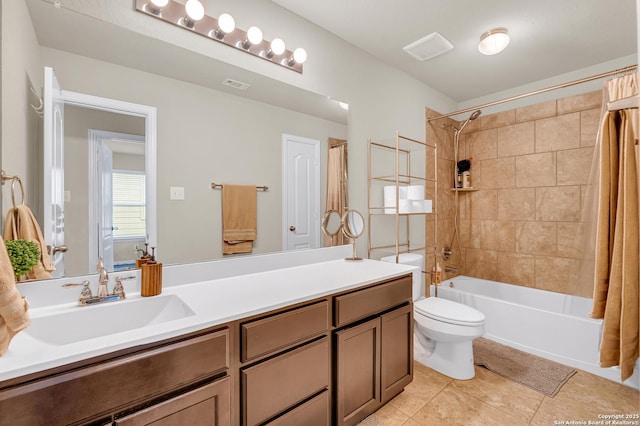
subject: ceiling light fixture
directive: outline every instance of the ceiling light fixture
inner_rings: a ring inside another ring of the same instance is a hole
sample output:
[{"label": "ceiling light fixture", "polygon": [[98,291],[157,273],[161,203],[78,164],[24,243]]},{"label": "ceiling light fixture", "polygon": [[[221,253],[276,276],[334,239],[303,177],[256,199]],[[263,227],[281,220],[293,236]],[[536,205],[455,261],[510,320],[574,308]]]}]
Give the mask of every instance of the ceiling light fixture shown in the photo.
[{"label": "ceiling light fixture", "polygon": [[480,42],[477,49],[484,55],[494,55],[499,53],[507,47],[510,41],[507,28],[499,27],[485,32],[480,38]]},{"label": "ceiling light fixture", "polygon": [[303,49],[287,50],[284,41],[277,37],[270,42],[263,39],[262,31],[254,25],[246,32],[237,28],[234,18],[227,13],[220,14],[217,19],[207,15],[201,0],[187,0],[185,4],[175,0],[136,0],[136,10],[147,15],[182,28],[187,28],[192,32],[258,57],[302,74],[303,69],[302,64],[307,60],[307,52]]}]

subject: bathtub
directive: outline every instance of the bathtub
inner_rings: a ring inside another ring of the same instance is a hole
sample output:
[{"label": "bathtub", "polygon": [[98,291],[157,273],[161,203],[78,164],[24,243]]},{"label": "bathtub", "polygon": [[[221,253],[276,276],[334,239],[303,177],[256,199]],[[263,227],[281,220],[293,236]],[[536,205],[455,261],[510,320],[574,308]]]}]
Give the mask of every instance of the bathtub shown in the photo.
[{"label": "bathtub", "polygon": [[[602,368],[598,366],[599,349],[602,327],[602,320],[591,319],[588,315],[591,310],[591,299],[464,276],[458,276],[444,281],[438,289],[438,296],[465,304],[475,308],[484,313],[486,317],[484,337],[517,349],[595,374],[620,383],[620,368]],[[637,364],[633,376],[626,380],[623,384],[640,390],[640,368]],[[430,294],[434,296],[434,289],[432,284]]]}]

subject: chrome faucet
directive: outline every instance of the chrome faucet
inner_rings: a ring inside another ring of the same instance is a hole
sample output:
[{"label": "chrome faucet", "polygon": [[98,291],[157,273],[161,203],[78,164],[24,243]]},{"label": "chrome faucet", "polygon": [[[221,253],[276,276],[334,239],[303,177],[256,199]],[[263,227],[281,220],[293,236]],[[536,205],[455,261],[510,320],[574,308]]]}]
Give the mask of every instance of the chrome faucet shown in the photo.
[{"label": "chrome faucet", "polygon": [[62,287],[73,287],[82,286],[83,288],[78,301],[79,305],[84,306],[92,304],[96,304],[126,299],[123,283],[124,280],[137,279],[135,275],[123,277],[117,277],[115,287],[114,285],[113,293],[109,294],[108,287],[109,278],[103,262],[102,258],[99,258],[97,266],[98,274],[98,281],[99,285],[98,290],[98,294],[94,297],[89,286],[90,282],[85,280],[81,283],[71,283],[63,284]]},{"label": "chrome faucet", "polygon": [[99,257],[97,264],[98,280],[99,284],[98,293],[98,297],[107,297],[108,293],[108,283],[109,279],[107,271],[104,267],[104,263],[102,257]]}]

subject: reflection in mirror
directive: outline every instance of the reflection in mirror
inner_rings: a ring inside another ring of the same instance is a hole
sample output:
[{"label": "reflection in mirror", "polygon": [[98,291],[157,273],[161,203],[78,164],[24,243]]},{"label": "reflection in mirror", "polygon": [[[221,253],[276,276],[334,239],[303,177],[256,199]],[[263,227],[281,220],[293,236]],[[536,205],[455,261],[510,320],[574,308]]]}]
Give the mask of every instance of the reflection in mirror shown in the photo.
[{"label": "reflection in mirror", "polygon": [[[97,259],[103,259],[105,270],[114,271],[117,265],[126,265],[120,269],[135,266],[136,246],[155,241],[156,131],[156,111],[153,107],[53,88],[60,86],[53,69],[45,67],[44,150],[44,200],[60,208],[45,208],[43,221],[44,239],[53,246],[63,244],[68,250],[53,254],[55,269],[52,276],[56,277],[94,273]],[[56,170],[61,179],[52,179],[49,170]],[[63,161],[58,164],[57,156],[52,153],[63,153]],[[51,132],[47,128],[61,128],[61,132]]]},{"label": "reflection in mirror", "polygon": [[69,250],[64,255],[65,275],[77,275],[95,272],[95,267],[98,257],[103,257],[106,270],[113,271],[132,261],[136,245],[143,246],[147,239],[145,194],[146,190],[145,161],[144,118],[74,106],[65,108],[65,218],[65,242]]},{"label": "reflection in mirror", "polygon": [[342,226],[341,219],[341,215],[335,210],[330,210],[325,213],[323,218],[322,225],[322,229],[324,234],[328,237],[332,237],[336,236],[339,232]]},{"label": "reflection in mirror", "polygon": [[351,209],[345,212],[342,217],[342,228],[343,232],[347,237],[352,239],[353,254],[351,258],[347,258],[344,260],[357,261],[361,260],[363,259],[356,256],[356,239],[361,236],[364,231],[364,219],[361,213],[355,210]]},{"label": "reflection in mirror", "polygon": [[[336,212],[340,218],[348,205],[348,182],[347,141],[333,138],[329,138],[329,147],[327,165],[327,195],[326,208],[327,212],[332,210]],[[325,234],[325,246],[335,246],[344,244],[343,233],[336,232],[330,235]]]},{"label": "reflection in mirror", "polygon": [[[211,182],[270,186],[269,194],[258,199],[258,235],[254,247],[255,255],[283,250],[282,136],[286,133],[320,141],[320,202],[316,214],[319,218],[326,209],[327,158],[330,138],[347,139],[347,114],[334,100],[211,58],[109,23],[42,0],[14,0],[8,10],[25,13],[2,13],[2,23],[12,23],[5,28],[32,29],[36,37],[22,37],[17,32],[2,40],[3,63],[11,68],[10,72],[3,72],[2,93],[37,105],[28,86],[11,80],[11,76],[27,76],[36,92],[42,92],[42,65],[54,68],[63,90],[155,107],[158,111],[157,132],[157,190],[152,191],[157,200],[157,254],[165,265],[206,261],[222,257],[222,232],[220,196],[209,188]],[[6,171],[24,178],[26,192],[44,231],[43,211],[53,206],[42,201],[42,158],[36,148],[42,141],[35,141],[42,128],[42,118],[29,116],[27,131],[13,123],[25,123],[25,112],[36,114],[28,108],[3,109],[3,133],[11,136],[2,139],[3,163]],[[88,215],[92,208],[88,190],[71,189],[66,216]],[[95,265],[87,259],[78,261],[84,269],[68,269],[64,275],[95,273]],[[119,248],[114,246],[114,265],[136,256],[133,241],[119,259]],[[251,84],[243,93],[220,83],[228,78]],[[88,220],[85,216],[80,237],[67,228],[65,239],[85,238],[89,232]],[[136,130],[108,129],[92,125],[93,130],[107,130],[137,135],[147,135]],[[172,199],[170,188],[183,189],[184,199]],[[128,46],[126,56],[117,46]],[[24,149],[24,140],[29,140],[29,150]],[[147,210],[147,217],[156,211]],[[34,58],[28,64],[24,58]],[[166,58],[181,58],[171,62]],[[3,203],[3,215],[8,206]]]}]

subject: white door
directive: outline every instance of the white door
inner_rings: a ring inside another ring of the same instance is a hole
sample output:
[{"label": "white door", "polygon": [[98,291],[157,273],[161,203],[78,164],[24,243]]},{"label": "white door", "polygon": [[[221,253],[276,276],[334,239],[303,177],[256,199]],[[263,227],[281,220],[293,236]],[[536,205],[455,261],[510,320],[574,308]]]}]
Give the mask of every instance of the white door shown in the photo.
[{"label": "white door", "polygon": [[104,142],[100,141],[98,145],[98,170],[100,190],[99,191],[100,197],[98,209],[101,213],[98,225],[98,256],[102,257],[106,271],[114,271],[114,265],[113,223],[113,193],[112,189],[113,161],[113,152]]},{"label": "white door", "polygon": [[285,134],[283,138],[283,245],[285,250],[312,248],[318,248],[320,244],[320,174],[319,169],[320,143],[316,140]]},{"label": "white door", "polygon": [[51,259],[56,269],[52,274],[53,278],[64,276],[64,254],[66,250],[64,236],[64,103],[60,98],[61,90],[53,69],[45,66],[44,73],[44,136],[43,159],[44,164],[43,183],[44,192],[43,215],[43,236],[47,245],[50,249]]}]

